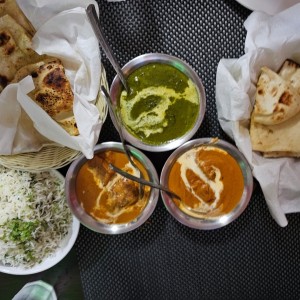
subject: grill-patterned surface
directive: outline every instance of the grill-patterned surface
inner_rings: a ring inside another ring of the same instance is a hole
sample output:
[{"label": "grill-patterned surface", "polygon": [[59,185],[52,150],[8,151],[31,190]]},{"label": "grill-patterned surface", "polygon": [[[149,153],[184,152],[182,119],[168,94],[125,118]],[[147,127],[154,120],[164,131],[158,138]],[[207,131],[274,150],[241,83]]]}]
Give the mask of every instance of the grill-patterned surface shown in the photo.
[{"label": "grill-patterned surface", "polygon": [[[166,210],[161,199],[152,216],[143,226],[132,232],[116,236],[101,235],[82,227],[76,244],[76,248],[84,291],[85,299],[270,299],[298,299],[300,294],[299,276],[300,272],[300,226],[299,213],[288,216],[289,225],[285,228],[280,228],[271,217],[258,185],[247,209],[236,221],[221,229],[212,231],[199,231],[187,228],[176,221]],[[218,62],[222,58],[237,58],[244,54],[244,41],[246,34],[243,23],[251,12],[232,0],[182,0],[129,0],[113,3],[102,0],[99,1],[101,21],[108,39],[121,65],[140,54],[152,52],[162,52],[180,57],[192,66],[202,79],[207,95],[207,109],[204,121],[195,137],[209,137],[216,136],[228,140],[219,125],[215,102],[215,79]],[[100,141],[120,141],[109,116],[100,135]],[[159,173],[170,152],[164,153],[146,153],[153,162]],[[103,60],[110,84],[116,74],[103,54]]]}]

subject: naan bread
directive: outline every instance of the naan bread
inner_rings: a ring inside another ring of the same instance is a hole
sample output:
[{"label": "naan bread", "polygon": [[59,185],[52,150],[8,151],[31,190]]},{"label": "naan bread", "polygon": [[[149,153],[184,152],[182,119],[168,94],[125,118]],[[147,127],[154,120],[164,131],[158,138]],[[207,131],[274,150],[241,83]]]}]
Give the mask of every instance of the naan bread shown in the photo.
[{"label": "naan bread", "polygon": [[295,62],[287,59],[279,70],[278,74],[269,69],[264,67],[258,81],[254,108],[251,116],[250,127],[250,136],[253,150],[261,152],[264,157],[300,157],[300,70],[300,66]]},{"label": "naan bread", "polygon": [[67,131],[71,135],[79,135],[73,112],[73,100],[74,96],[69,81],[66,76],[64,68],[60,60],[44,55],[37,54],[32,48],[32,39],[34,30],[29,22],[18,6],[15,0],[0,0],[0,93],[10,83],[16,83],[28,75],[32,76],[34,82],[35,88],[29,95],[33,100]]},{"label": "naan bread", "polygon": [[73,101],[74,97],[70,83],[65,74],[65,70],[60,60],[51,57],[39,62],[25,66],[18,71],[15,76],[13,82],[18,82],[28,75],[32,76],[35,87],[35,89],[28,94],[32,99],[56,121],[71,135],[77,135],[79,134],[73,112]]},{"label": "naan bread", "polygon": [[279,124],[273,125],[266,125],[260,124],[251,120],[250,133],[252,148],[255,151],[259,151],[267,154],[264,154],[269,157],[290,156],[300,156],[300,113],[285,122]]},{"label": "naan bread", "polygon": [[14,19],[15,19],[17,23],[23,27],[31,36],[33,36],[35,32],[35,30],[32,25],[21,10],[16,2],[16,0],[0,0],[0,17],[1,17],[5,15],[9,15]]},{"label": "naan bread", "polygon": [[16,72],[22,67],[28,64],[41,60],[41,56],[36,53],[31,47],[31,37],[22,26],[19,25],[10,15],[5,15],[0,18],[0,92],[4,89],[7,84],[9,84],[14,77]]},{"label": "naan bread", "polygon": [[293,152],[289,151],[291,152],[285,151],[274,151],[272,152],[264,152],[263,155],[265,158],[269,158],[284,157],[300,157],[300,153],[298,152]]},{"label": "naan bread", "polygon": [[79,135],[79,131],[77,127],[76,121],[74,116],[73,113],[70,112],[71,115],[70,116],[63,119],[57,120],[56,120],[60,126],[66,130],[70,135],[75,136]]},{"label": "naan bread", "polygon": [[278,124],[284,122],[295,115],[300,111],[300,89],[290,83],[291,77],[290,72],[282,72],[286,73],[286,80],[278,74],[266,67],[263,67],[258,80],[255,98],[255,104],[253,114],[253,120],[258,123],[268,125]]}]

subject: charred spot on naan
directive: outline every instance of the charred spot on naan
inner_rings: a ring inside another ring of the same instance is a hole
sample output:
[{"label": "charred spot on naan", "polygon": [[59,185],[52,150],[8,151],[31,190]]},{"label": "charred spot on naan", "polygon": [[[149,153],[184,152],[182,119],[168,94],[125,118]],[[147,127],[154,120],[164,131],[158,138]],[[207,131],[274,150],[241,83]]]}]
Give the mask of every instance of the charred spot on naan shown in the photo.
[{"label": "charred spot on naan", "polygon": [[43,79],[45,85],[56,90],[59,90],[62,91],[67,89],[65,88],[69,89],[70,84],[65,75],[64,70],[60,67],[55,67],[54,69],[52,65],[49,66],[47,66],[47,69],[51,71],[46,77],[45,75],[44,81]]},{"label": "charred spot on naan", "polygon": [[8,82],[8,78],[5,76],[0,75],[0,92],[7,86]]},{"label": "charred spot on naan", "polygon": [[[9,55],[14,51],[15,47],[15,45],[9,45],[9,41],[11,40],[11,36],[5,31],[1,31],[0,34],[0,46],[3,54],[5,55]],[[3,47],[7,45],[9,46],[7,47]]]},{"label": "charred spot on naan", "polygon": [[285,91],[281,96],[279,100],[279,103],[282,104],[287,105],[285,106],[290,106],[292,102],[292,98],[293,96],[287,91]]}]

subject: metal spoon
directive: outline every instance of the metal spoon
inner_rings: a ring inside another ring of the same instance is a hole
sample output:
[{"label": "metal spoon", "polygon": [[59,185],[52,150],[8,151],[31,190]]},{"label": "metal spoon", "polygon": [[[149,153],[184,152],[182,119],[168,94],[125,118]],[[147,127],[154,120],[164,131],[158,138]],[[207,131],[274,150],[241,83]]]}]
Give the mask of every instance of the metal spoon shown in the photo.
[{"label": "metal spoon", "polygon": [[86,8],[86,13],[88,17],[94,32],[98,40],[106,55],[113,67],[117,73],[126,91],[129,93],[129,89],[126,78],[119,65],[116,58],[113,53],[113,52],[108,43],[102,30],[101,25],[98,18],[95,7],[92,3]]},{"label": "metal spoon", "polygon": [[144,179],[139,178],[126,172],[122,170],[110,163],[109,165],[111,169],[123,176],[129,179],[137,182],[143,185],[149,186],[163,191],[169,194],[169,195],[178,199],[181,200],[180,196],[170,190],[166,187],[162,185],[151,182]]},{"label": "metal spoon", "polygon": [[146,186],[148,186],[161,190],[165,192],[170,196],[175,198],[181,201],[182,205],[189,211],[194,214],[196,214],[201,216],[204,214],[198,210],[193,208],[189,206],[183,201],[182,201],[181,197],[166,187],[162,185],[151,182],[144,179],[139,178],[120,169],[114,165],[110,163],[109,162],[109,167],[114,171],[125,177],[129,179],[137,182]]},{"label": "metal spoon", "polygon": [[[104,86],[101,86],[101,93],[104,97],[108,105],[108,107],[112,116],[114,117],[115,121],[116,128],[119,134],[125,153],[131,165],[135,168],[138,173],[140,178],[144,178],[142,173],[132,158],[132,156],[131,152],[126,143],[125,139],[123,135],[122,126],[123,128],[122,122],[119,116],[118,112],[113,106],[112,101],[109,94]],[[140,187],[140,194],[143,194],[143,188],[141,184]]]}]

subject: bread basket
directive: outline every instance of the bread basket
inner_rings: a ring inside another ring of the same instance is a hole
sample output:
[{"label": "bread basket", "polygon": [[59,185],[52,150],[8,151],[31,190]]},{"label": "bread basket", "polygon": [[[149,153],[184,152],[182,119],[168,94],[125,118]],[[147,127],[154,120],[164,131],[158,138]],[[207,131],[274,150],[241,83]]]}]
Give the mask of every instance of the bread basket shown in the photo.
[{"label": "bread basket", "polygon": [[[0,164],[8,168],[21,170],[32,171],[40,171],[50,169],[58,169],[63,167],[67,165],[81,155],[81,151],[75,150],[64,146],[56,145],[52,145],[43,147],[40,151],[36,152],[32,152],[24,153],[13,155],[0,155]],[[107,116],[107,106],[105,101],[102,97],[100,91],[95,104],[99,111],[100,119],[103,123]],[[101,85],[104,85],[108,90],[108,85],[106,77],[106,73],[104,68],[102,65],[101,74]]]}]

